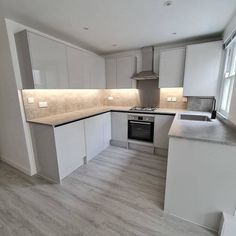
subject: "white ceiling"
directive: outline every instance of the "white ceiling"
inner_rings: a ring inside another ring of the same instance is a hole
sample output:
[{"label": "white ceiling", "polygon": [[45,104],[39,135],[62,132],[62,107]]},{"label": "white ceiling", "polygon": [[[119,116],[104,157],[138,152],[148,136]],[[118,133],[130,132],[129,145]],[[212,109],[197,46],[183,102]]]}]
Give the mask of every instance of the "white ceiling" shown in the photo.
[{"label": "white ceiling", "polygon": [[[44,32],[95,51],[103,53],[112,51],[136,48],[160,43],[169,42],[218,33],[222,32],[232,16],[236,7],[236,0],[172,0],[173,4],[169,7],[163,7],[165,0],[0,0],[0,5],[6,17],[35,28]],[[90,30],[84,30],[83,27],[88,27]],[[116,48],[111,45],[117,44]],[[171,34],[174,32],[178,33],[175,35]]]}]

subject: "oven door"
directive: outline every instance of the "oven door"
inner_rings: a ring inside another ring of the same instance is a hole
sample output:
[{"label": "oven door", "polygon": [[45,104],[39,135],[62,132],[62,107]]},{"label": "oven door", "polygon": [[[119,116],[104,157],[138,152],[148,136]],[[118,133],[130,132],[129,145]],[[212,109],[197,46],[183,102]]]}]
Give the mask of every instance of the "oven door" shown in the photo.
[{"label": "oven door", "polygon": [[153,140],[154,126],[154,122],[142,121],[133,120],[129,120],[128,123],[128,139],[138,140],[142,141],[151,142],[152,144]]}]

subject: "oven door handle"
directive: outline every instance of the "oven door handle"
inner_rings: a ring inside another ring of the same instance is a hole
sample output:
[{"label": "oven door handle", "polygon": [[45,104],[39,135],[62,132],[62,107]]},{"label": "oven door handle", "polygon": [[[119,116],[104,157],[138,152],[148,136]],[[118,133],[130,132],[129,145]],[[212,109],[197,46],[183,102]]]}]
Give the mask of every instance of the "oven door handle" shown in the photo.
[{"label": "oven door handle", "polygon": [[128,121],[131,123],[140,124],[151,125],[151,123],[149,122],[140,122],[132,121]]}]

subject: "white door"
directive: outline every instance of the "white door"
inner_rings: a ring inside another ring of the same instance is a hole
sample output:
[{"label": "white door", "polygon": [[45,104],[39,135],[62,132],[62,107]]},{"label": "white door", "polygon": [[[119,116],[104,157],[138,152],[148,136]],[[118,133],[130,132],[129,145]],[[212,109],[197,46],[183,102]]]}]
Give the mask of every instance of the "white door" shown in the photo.
[{"label": "white door", "polygon": [[185,48],[174,48],[176,49],[171,49],[165,50],[160,52],[160,64],[159,71],[160,69],[159,80],[159,88],[168,88],[179,87],[183,87],[184,72],[185,64]]},{"label": "white door", "polygon": [[67,47],[68,67],[70,88],[73,89],[89,89],[90,87],[91,67],[91,61],[88,53],[78,49],[70,47]]},{"label": "white door", "polygon": [[162,149],[168,149],[169,142],[169,138],[168,134],[171,126],[173,122],[174,116],[166,115],[155,115],[154,135],[154,147]]},{"label": "white door", "polygon": [[127,142],[128,138],[128,115],[127,113],[117,112],[112,112],[111,121],[111,128],[112,140],[124,142]]},{"label": "white door", "polygon": [[116,89],[116,59],[115,57],[109,58],[107,57],[105,61],[105,65],[106,79],[106,88],[111,89]]},{"label": "white door", "polygon": [[69,87],[68,82],[67,60],[66,53],[66,49],[65,45],[56,41],[39,35],[34,33],[28,32],[30,53],[32,68],[33,72],[34,86],[37,89],[65,89]]},{"label": "white door", "polygon": [[211,42],[199,44],[191,45],[187,46],[186,57],[185,71],[184,80],[184,96],[216,96],[220,69],[222,50],[222,41],[217,41],[215,42]]},{"label": "white door", "polygon": [[58,167],[59,171],[60,179],[62,179],[80,166],[84,164],[84,157],[86,156],[85,149],[85,142],[84,125],[84,121],[80,121],[76,122],[73,122],[73,123],[57,127],[54,130],[55,139],[57,156],[58,162]]},{"label": "white door", "polygon": [[135,57],[131,56],[126,56],[124,57],[117,57],[117,88],[124,88],[128,89],[129,88],[133,88],[133,81],[131,78],[133,75],[135,71]]}]

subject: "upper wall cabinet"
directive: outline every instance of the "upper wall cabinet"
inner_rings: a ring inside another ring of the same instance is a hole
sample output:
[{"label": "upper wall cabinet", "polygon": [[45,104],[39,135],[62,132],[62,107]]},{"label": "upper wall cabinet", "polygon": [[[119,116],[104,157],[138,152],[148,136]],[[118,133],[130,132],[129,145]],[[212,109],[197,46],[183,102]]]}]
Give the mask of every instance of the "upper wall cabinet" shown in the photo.
[{"label": "upper wall cabinet", "polygon": [[221,62],[222,48],[222,41],[214,41],[216,42],[211,42],[192,45],[187,46],[186,55],[186,59],[184,81],[184,96],[216,96],[217,94],[217,88],[219,76]]},{"label": "upper wall cabinet", "polygon": [[92,67],[91,69],[92,73],[91,84],[90,88],[99,89],[105,89],[106,87],[105,67],[105,59],[106,58],[95,55],[92,55]]},{"label": "upper wall cabinet", "polygon": [[135,87],[134,80],[131,79],[131,78],[135,72],[135,58],[131,56],[126,56],[128,57],[118,57],[117,60],[117,67],[116,71],[117,77],[117,88],[133,88]]},{"label": "upper wall cabinet", "polygon": [[105,63],[106,79],[106,88],[111,89],[113,89],[117,87],[117,83],[116,68],[117,70],[116,65],[116,57],[108,57],[107,59],[106,57]]},{"label": "upper wall cabinet", "polygon": [[89,89],[90,87],[90,80],[91,74],[89,68],[90,70],[90,64],[91,62],[88,54],[83,51],[70,47],[67,47],[68,65],[69,79],[69,83],[71,88],[80,89]]},{"label": "upper wall cabinet", "polygon": [[84,50],[67,46],[65,44],[38,34],[25,30],[15,34],[15,37],[20,68],[22,80],[22,87],[25,89],[69,89],[67,88],[76,89],[93,89],[104,88],[106,87],[105,74],[105,59],[97,55]]},{"label": "upper wall cabinet", "polygon": [[69,84],[70,88],[79,89],[102,89],[106,88],[105,71],[105,59],[102,57],[98,56],[94,54],[90,54],[87,52],[71,47],[67,47],[68,66],[69,78]]},{"label": "upper wall cabinet", "polygon": [[105,66],[106,70],[106,80],[107,88],[112,89],[123,89],[136,88],[136,81],[131,79],[131,78],[136,71],[136,70],[140,70],[140,55],[138,55],[134,53],[134,54],[111,55],[110,55],[106,57],[106,62]]},{"label": "upper wall cabinet", "polygon": [[22,84],[23,88],[30,89],[34,88],[37,89],[62,89],[69,88],[67,66],[66,49],[65,45],[52,40],[34,33],[29,32],[25,30],[20,32],[15,35],[16,42],[19,61],[22,78]]},{"label": "upper wall cabinet", "polygon": [[185,48],[176,48],[172,49],[169,49],[160,51],[160,56],[159,75],[159,88],[183,87],[184,72],[185,64]]}]

